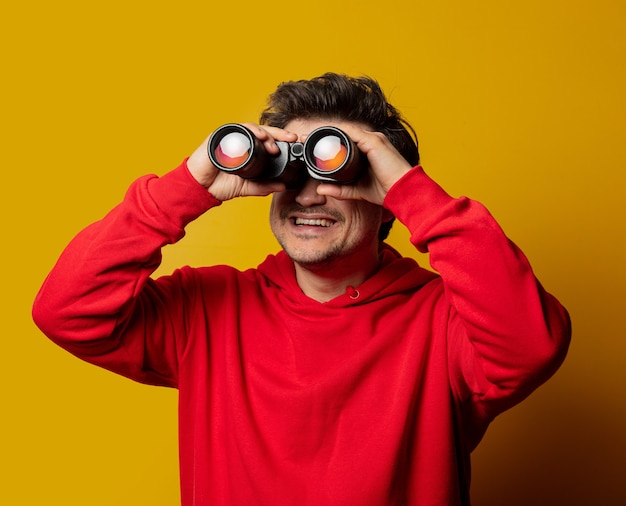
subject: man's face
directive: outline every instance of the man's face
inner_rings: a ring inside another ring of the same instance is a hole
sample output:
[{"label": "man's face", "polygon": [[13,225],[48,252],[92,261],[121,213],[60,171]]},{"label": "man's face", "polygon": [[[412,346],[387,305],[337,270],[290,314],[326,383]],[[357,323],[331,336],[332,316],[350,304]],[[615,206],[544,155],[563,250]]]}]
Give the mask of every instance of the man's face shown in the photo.
[{"label": "man's face", "polygon": [[[273,232],[283,249],[293,261],[300,265],[309,267],[327,265],[331,262],[340,261],[341,265],[348,266],[354,261],[356,268],[362,262],[371,262],[378,257],[378,232],[381,222],[387,213],[382,207],[365,201],[347,200],[340,200],[316,194],[316,189],[319,183],[309,177],[307,181],[300,189],[274,193],[270,213],[270,224]],[[324,126],[334,126],[342,129],[343,122],[335,122],[327,120],[295,120],[286,125],[285,130],[296,133],[300,142],[314,129]]]}]

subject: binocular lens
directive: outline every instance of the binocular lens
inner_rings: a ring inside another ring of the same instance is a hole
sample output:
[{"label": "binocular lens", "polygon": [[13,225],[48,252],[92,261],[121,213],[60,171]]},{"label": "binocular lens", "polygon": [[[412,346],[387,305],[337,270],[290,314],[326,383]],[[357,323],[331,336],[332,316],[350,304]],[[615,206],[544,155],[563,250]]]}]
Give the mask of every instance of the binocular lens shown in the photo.
[{"label": "binocular lens", "polygon": [[215,149],[214,154],[217,161],[225,168],[236,168],[244,164],[250,156],[252,145],[250,139],[242,133],[238,132],[232,132],[225,135],[221,140]]},{"label": "binocular lens", "polygon": [[333,135],[328,135],[321,138],[314,146],[312,151],[314,164],[316,168],[322,171],[332,171],[338,169],[346,160],[348,156],[348,148],[340,137]]}]

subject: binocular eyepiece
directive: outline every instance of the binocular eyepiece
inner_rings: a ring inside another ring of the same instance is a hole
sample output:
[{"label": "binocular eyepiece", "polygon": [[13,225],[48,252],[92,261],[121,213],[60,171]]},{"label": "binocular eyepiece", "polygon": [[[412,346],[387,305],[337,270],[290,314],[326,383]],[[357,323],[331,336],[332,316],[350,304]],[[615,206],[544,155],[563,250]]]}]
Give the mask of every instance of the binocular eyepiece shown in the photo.
[{"label": "binocular eyepiece", "polygon": [[357,147],[342,130],[330,126],[318,128],[309,134],[304,143],[296,142],[292,143],[276,141],[280,151],[279,155],[269,155],[263,145],[249,129],[239,124],[227,124],[218,128],[211,136],[208,143],[208,154],[212,163],[220,170],[238,175],[242,178],[256,180],[277,180],[283,182],[289,187],[294,187],[303,182],[307,175],[319,181],[341,184],[353,183],[363,170],[364,164]]}]

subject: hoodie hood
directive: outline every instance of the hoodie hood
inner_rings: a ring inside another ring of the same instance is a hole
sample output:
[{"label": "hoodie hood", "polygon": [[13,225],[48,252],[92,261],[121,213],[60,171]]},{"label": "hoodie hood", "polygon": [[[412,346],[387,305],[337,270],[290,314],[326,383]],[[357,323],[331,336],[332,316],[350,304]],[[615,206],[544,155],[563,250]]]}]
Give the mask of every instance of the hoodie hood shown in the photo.
[{"label": "hoodie hood", "polygon": [[293,261],[282,251],[274,255],[269,255],[258,268],[258,272],[265,278],[268,284],[273,285],[283,292],[284,296],[296,303],[322,305],[333,307],[344,307],[364,304],[372,301],[402,292],[412,291],[438,277],[438,275],[419,266],[414,259],[401,256],[396,250],[384,242],[380,249],[381,264],[379,268],[373,275],[360,285],[356,287],[348,287],[346,293],[327,302],[320,303],[310,298],[303,293],[297,283]]}]

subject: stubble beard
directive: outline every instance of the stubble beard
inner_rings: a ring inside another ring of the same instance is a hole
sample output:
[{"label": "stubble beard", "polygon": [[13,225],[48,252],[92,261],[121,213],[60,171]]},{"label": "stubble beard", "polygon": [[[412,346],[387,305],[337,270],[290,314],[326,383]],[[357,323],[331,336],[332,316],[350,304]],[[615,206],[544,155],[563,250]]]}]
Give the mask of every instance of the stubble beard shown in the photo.
[{"label": "stubble beard", "polygon": [[296,205],[283,208],[274,217],[275,222],[271,223],[271,227],[276,239],[289,258],[296,264],[308,270],[320,272],[333,270],[337,268],[349,271],[355,267],[354,263],[361,250],[368,249],[373,242],[377,243],[378,233],[378,228],[372,229],[367,233],[357,236],[335,237],[333,241],[319,247],[314,246],[308,241],[315,241],[319,238],[317,234],[308,234],[304,231],[300,232],[296,237],[292,236],[290,231],[290,218],[294,213],[305,214],[325,214],[337,222],[332,227],[343,227],[346,222],[345,215],[333,209],[328,209],[323,206],[319,206],[308,208]]},{"label": "stubble beard", "polygon": [[[288,243],[287,238],[278,230],[274,230],[274,234],[282,249],[293,262],[307,269],[312,270],[319,268],[326,268],[337,260],[345,256],[347,252],[345,242],[334,242],[322,249],[312,249],[306,247],[306,243],[317,239],[317,235],[304,233],[298,234],[297,240],[302,243],[302,248],[297,246],[291,247]],[[295,211],[304,214],[313,214],[316,212],[321,212],[331,217],[335,220],[336,224],[331,226],[341,226],[345,221],[344,216],[336,211],[320,208],[311,209],[299,207]],[[289,209],[282,209],[278,218],[281,225],[289,225],[290,219],[289,217],[294,211],[294,207]]]},{"label": "stubble beard", "polygon": [[307,270],[314,272],[329,272],[336,269],[345,270],[350,270],[355,267],[354,262],[354,254],[369,246],[372,241],[374,236],[377,237],[377,233],[372,232],[373,236],[365,235],[359,239],[351,238],[344,238],[338,239],[330,243],[325,248],[319,248],[307,247],[307,242],[317,240],[316,236],[303,233],[298,236],[298,245],[290,245],[288,240],[280,234],[275,234],[276,238],[283,250],[292,261],[299,266]]},{"label": "stubble beard", "polygon": [[[333,244],[326,249],[300,251],[289,247],[279,239],[282,248],[292,261],[300,266],[309,270],[327,269],[342,258],[346,256],[346,252],[341,244]],[[307,240],[306,236],[301,239]]]}]

